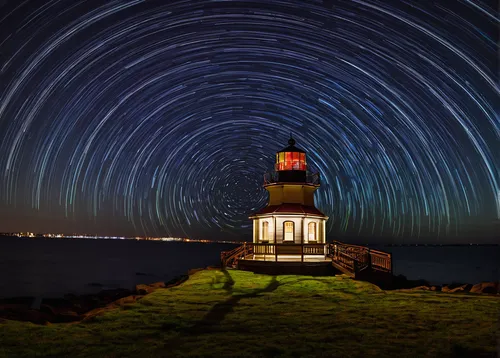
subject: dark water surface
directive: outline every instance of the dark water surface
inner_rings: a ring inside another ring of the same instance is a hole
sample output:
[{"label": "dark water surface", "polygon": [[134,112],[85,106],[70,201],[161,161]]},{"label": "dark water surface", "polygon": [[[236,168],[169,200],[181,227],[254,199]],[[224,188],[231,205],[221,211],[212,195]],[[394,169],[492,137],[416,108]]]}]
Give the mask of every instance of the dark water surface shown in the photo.
[{"label": "dark water surface", "polygon": [[[186,273],[189,269],[219,264],[220,251],[231,249],[235,245],[172,242],[121,240],[24,239],[19,238],[0,237],[0,297],[31,296],[58,297],[68,293],[91,293],[110,288],[132,288],[139,283],[149,283],[168,280]],[[500,256],[500,247],[467,246],[463,247],[382,247],[378,248],[393,253],[394,274],[402,274],[411,279],[425,279],[437,284],[456,282],[474,283],[499,280]]]},{"label": "dark water surface", "polygon": [[220,260],[220,252],[235,247],[235,245],[152,241],[121,240],[63,239],[32,239],[0,237],[0,297],[27,296],[45,296],[55,297],[70,293],[80,294],[85,293],[94,293],[104,289],[121,287],[131,289],[137,284],[167,281],[179,275],[186,274],[189,269],[218,264]]},{"label": "dark water surface", "polygon": [[381,247],[377,249],[393,253],[393,270],[394,274],[402,274],[406,276],[410,279],[424,279],[429,281],[434,284],[442,284],[455,282],[464,283],[477,283],[485,281],[491,282],[500,280],[500,246],[433,246],[397,247]]}]

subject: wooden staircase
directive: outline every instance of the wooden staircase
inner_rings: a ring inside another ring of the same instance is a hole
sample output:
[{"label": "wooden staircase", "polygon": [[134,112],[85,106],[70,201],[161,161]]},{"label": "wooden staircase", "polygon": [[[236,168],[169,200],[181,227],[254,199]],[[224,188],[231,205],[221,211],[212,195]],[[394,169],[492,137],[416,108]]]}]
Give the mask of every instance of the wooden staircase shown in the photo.
[{"label": "wooden staircase", "polygon": [[386,273],[392,274],[392,254],[382,251],[374,250],[364,246],[346,244],[338,241],[334,241],[329,244],[328,256],[332,259],[332,264],[335,268],[344,273],[355,277],[359,276],[361,272],[368,271]]}]

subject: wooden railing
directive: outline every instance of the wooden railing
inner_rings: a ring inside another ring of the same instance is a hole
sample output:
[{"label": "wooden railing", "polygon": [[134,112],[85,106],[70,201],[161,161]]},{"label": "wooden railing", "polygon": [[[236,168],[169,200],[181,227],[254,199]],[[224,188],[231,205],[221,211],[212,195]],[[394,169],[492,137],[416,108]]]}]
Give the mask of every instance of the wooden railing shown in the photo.
[{"label": "wooden railing", "polygon": [[382,252],[375,250],[370,250],[371,262],[371,264],[372,268],[378,270],[382,271],[391,272],[392,274],[392,256],[390,253]]},{"label": "wooden railing", "polygon": [[288,244],[246,243],[229,251],[225,251],[221,253],[221,263],[222,267],[236,267],[239,260],[244,259],[254,259],[254,255],[261,255],[265,258],[269,256],[271,260],[278,261],[278,255],[296,255],[301,257],[301,261],[304,261],[304,255],[323,255],[331,258],[333,263],[343,268],[349,272],[355,274],[367,269],[392,273],[392,257],[390,253],[372,249],[363,246],[346,244],[338,241],[335,241],[329,244]]},{"label": "wooden railing", "polygon": [[328,256],[332,258],[332,261],[343,267],[353,273],[356,273],[366,269],[388,272],[392,272],[392,254],[385,252],[371,249],[363,246],[346,244],[338,241],[333,241],[329,246],[329,252]]},{"label": "wooden railing", "polygon": [[260,243],[256,244],[252,243],[244,243],[244,244],[230,251],[225,251],[221,253],[221,265],[224,267],[236,267],[238,260],[253,257],[253,255],[259,255],[274,256],[274,260],[277,260],[277,255],[300,255],[302,262],[304,259],[304,255],[321,255],[326,256],[327,252],[327,247],[323,244],[274,244]]},{"label": "wooden railing", "polygon": [[230,267],[236,267],[238,260],[244,258],[253,254],[253,244],[245,243],[243,245],[239,246],[234,249],[229,251],[225,251],[221,252],[221,265],[223,268]]}]

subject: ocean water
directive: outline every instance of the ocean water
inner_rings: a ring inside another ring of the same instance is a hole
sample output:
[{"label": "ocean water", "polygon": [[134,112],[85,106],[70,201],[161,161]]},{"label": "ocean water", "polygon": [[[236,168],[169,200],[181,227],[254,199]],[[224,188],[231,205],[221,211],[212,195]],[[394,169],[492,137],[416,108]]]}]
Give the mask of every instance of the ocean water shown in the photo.
[{"label": "ocean water", "polygon": [[[0,237],[0,297],[31,296],[58,297],[68,293],[80,294],[97,292],[101,290],[120,287],[132,289],[136,284],[170,280],[175,277],[186,273],[189,269],[219,264],[220,251],[231,249],[235,245],[124,240],[25,239],[19,238]],[[467,246],[463,247],[377,247],[383,250],[393,252],[393,273],[406,275],[409,279],[425,279],[434,284],[457,282],[477,283],[483,281],[495,281],[500,279],[500,247]]]},{"label": "ocean water", "polygon": [[121,240],[32,239],[0,237],[0,297],[31,296],[58,297],[68,293],[80,294],[97,292],[103,289],[120,288],[132,289],[136,284],[166,281],[186,273],[189,269],[217,265],[220,261],[220,252],[234,247],[234,245],[151,241]]},{"label": "ocean water", "polygon": [[405,275],[408,279],[425,279],[431,283],[440,285],[454,282],[463,283],[477,283],[487,281],[500,281],[500,246],[473,246],[431,246],[393,247],[378,247],[376,248],[385,251],[392,252],[393,258],[393,273]]}]

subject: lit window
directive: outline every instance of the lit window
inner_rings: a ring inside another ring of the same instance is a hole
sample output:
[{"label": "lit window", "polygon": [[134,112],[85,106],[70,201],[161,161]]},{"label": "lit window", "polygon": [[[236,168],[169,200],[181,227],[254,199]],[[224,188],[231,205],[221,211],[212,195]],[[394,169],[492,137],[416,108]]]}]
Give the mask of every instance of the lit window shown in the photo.
[{"label": "lit window", "polygon": [[263,222],[262,233],[262,241],[269,241],[269,223],[266,221]]},{"label": "lit window", "polygon": [[316,241],[316,223],[312,222],[308,224],[308,240],[311,241]]},{"label": "lit window", "polygon": [[305,153],[295,152],[280,152],[277,156],[277,162],[276,166],[277,170],[306,170],[306,158]]},{"label": "lit window", "polygon": [[294,223],[290,221],[286,221],[285,223],[284,221],[284,241],[294,241]]}]

